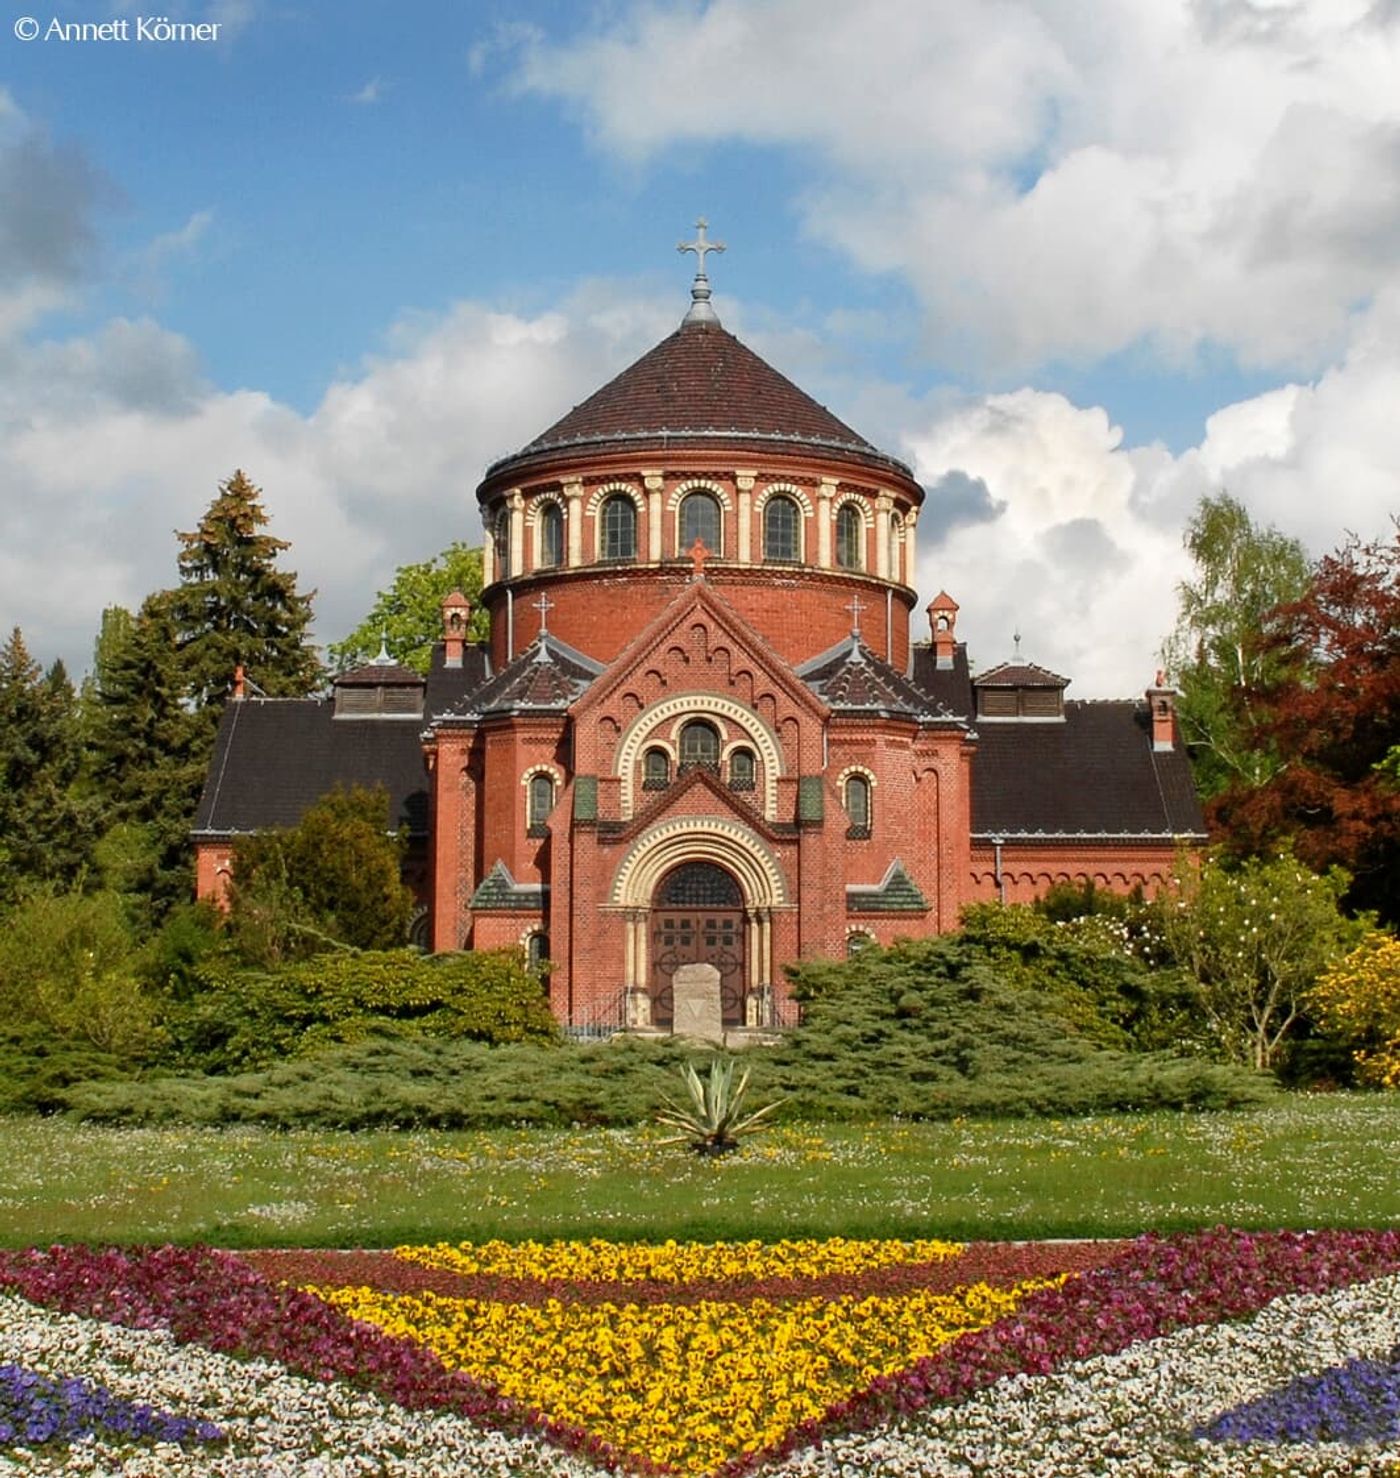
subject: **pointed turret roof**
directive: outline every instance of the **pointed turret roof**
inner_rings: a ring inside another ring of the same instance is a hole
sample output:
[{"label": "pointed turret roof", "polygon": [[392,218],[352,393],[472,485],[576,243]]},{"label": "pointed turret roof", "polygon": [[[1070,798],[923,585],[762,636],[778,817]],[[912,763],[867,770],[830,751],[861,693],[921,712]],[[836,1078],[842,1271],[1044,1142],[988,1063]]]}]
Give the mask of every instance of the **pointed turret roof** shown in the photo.
[{"label": "pointed turret roof", "polygon": [[940,703],[918,688],[889,664],[865,647],[857,634],[852,634],[834,649],[820,655],[797,669],[797,673],[833,711],[893,715],[961,722]]},{"label": "pointed turret roof", "polygon": [[436,721],[473,720],[496,714],[565,712],[604,670],[602,666],[549,633],[542,633],[513,661]]},{"label": "pointed turret roof", "polygon": [[690,320],[513,455],[492,466],[488,478],[521,461],[594,446],[621,445],[625,447],[706,445],[720,438],[731,444],[811,446],[841,458],[874,459],[910,476],[905,465],[881,452],[715,321]]}]

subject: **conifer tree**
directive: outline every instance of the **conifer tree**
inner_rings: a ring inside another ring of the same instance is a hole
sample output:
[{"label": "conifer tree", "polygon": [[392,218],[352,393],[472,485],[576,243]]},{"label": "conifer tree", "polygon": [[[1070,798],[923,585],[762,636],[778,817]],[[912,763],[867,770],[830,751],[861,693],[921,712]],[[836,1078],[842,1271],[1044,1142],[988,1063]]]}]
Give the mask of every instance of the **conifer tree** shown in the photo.
[{"label": "conifer tree", "polygon": [[174,626],[162,596],[151,596],[136,617],[118,607],[104,613],[102,633],[96,645],[93,677],[86,695],[88,761],[92,785],[105,804],[109,829],[98,855],[105,872],[119,869],[125,876],[108,879],[125,892],[139,891],[149,900],[152,923],[191,891],[188,836],[207,763],[207,726],[186,701]]},{"label": "conifer tree", "polygon": [[269,696],[305,696],[319,684],[321,667],[305,636],[312,617],[312,594],[298,592],[295,572],[276,568],[277,556],[290,545],[264,532],[268,519],[259,490],[240,469],[224,483],[194,532],[177,532],[181,547],[178,558],[181,585],[157,597],[175,632],[186,690],[196,709],[205,715],[209,736],[233,688],[235,668],[242,665],[248,679]]},{"label": "conifer tree", "polygon": [[73,689],[59,663],[46,676],[28,650],[18,626],[0,650],[0,901],[9,901],[29,887],[46,882],[70,884],[88,860],[94,829],[94,807],[76,787],[82,763],[82,744]]}]

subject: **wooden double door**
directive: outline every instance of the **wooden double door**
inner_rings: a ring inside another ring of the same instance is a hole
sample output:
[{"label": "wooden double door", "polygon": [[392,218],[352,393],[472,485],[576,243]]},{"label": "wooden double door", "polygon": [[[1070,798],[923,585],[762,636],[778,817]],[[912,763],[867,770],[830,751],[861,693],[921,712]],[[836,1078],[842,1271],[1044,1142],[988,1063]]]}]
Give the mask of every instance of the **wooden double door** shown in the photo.
[{"label": "wooden double door", "polygon": [[681,966],[692,963],[707,963],[719,971],[722,1021],[726,1027],[741,1027],[745,1020],[745,916],[740,886],[728,871],[710,863],[686,863],[664,876],[654,897],[650,925],[652,1020],[657,1027],[671,1027],[674,1022],[673,976]]}]

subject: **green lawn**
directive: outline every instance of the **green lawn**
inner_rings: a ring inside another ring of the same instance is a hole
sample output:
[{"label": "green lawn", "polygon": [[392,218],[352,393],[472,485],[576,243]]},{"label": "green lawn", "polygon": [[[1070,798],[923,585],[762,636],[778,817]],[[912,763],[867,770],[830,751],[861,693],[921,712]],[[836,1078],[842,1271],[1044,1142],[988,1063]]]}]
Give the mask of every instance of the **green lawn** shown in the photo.
[{"label": "green lawn", "polygon": [[523,1131],[480,1133],[267,1133],[255,1130],[109,1129],[36,1119],[0,1119],[0,1244],[15,1246],[56,1241],[206,1241],[226,1246],[287,1245],[384,1246],[407,1240],[601,1236],[615,1238],[775,1238],[786,1235],[934,1235],[999,1239],[1122,1235],[1223,1223],[1241,1227],[1400,1226],[1400,1099],[1389,1095],[1293,1096],[1268,1109],[1211,1115],[1162,1114],[1059,1120],[789,1127],[776,1130],[726,1160],[698,1162],[680,1149],[660,1147],[652,1130]]}]

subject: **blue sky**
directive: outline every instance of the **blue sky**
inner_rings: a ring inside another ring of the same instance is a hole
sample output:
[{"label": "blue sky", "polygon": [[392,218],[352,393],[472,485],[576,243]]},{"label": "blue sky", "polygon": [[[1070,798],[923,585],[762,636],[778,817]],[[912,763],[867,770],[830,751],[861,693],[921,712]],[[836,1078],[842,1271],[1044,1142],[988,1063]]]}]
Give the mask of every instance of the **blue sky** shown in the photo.
[{"label": "blue sky", "polygon": [[[692,262],[673,249],[701,211],[729,250],[710,265],[725,324],[868,436],[911,462],[931,495],[921,534],[921,600],[949,588],[978,661],[1000,661],[1019,627],[1026,654],[1072,676],[1081,697],[1131,691],[1148,679],[1173,616],[1182,524],[1199,495],[1223,486],[1320,553],[1350,530],[1378,534],[1400,502],[1400,252],[1400,6],[1387,0],[876,0],[860,9],[834,0],[417,4],[189,0],[163,9],[11,0],[0,62],[0,622],[21,625],[34,651],[84,667],[101,610],[173,581],[174,527],[189,527],[236,464],[254,476],[318,608],[318,635],[332,641],[355,622],[397,565],[479,532],[472,492],[487,461],[514,448],[671,329],[683,310]],[[52,26],[146,16],[218,23],[217,42],[60,41]],[[32,15],[39,39],[14,34]]]}]

